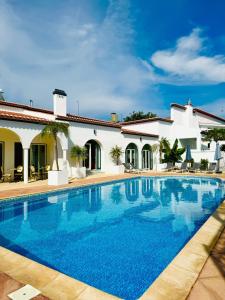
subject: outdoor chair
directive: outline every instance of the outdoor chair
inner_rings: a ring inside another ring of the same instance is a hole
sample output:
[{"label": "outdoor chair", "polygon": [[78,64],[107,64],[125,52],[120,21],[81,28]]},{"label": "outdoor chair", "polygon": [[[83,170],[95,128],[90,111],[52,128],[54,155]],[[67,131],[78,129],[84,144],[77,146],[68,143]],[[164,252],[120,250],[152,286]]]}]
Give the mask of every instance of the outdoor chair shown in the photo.
[{"label": "outdoor chair", "polygon": [[43,170],[42,176],[43,174],[43,179],[46,179],[48,176],[48,170],[49,172],[51,168],[50,165],[46,165]]},{"label": "outdoor chair", "polygon": [[2,165],[1,167],[1,178],[2,182],[7,182],[5,181],[9,182],[12,181],[12,174],[10,172],[6,173],[5,174]]},{"label": "outdoor chair", "polygon": [[35,180],[36,181],[39,177],[39,173],[37,172],[36,171],[34,166],[32,164],[30,167],[30,175],[31,179]]},{"label": "outdoor chair", "polygon": [[207,171],[205,172],[208,174],[210,174],[216,172],[216,163],[210,163]]},{"label": "outdoor chair", "polygon": [[175,166],[174,166],[172,162],[168,162],[170,163],[167,163],[167,167],[163,170],[168,172],[170,171],[173,171]]},{"label": "outdoor chair", "polygon": [[194,163],[192,167],[188,169],[189,172],[194,173],[196,172],[200,172],[200,163]]},{"label": "outdoor chair", "polygon": [[123,164],[125,168],[125,173],[140,173],[140,170],[134,168],[132,164],[130,163],[123,163]]},{"label": "outdoor chair", "polygon": [[188,171],[187,164],[187,162],[182,162],[181,166],[179,170],[177,170],[177,173],[181,173],[186,172]]},{"label": "outdoor chair", "polygon": [[18,165],[14,173],[14,179],[18,180],[22,180],[23,176],[23,166],[19,165],[19,167]]}]

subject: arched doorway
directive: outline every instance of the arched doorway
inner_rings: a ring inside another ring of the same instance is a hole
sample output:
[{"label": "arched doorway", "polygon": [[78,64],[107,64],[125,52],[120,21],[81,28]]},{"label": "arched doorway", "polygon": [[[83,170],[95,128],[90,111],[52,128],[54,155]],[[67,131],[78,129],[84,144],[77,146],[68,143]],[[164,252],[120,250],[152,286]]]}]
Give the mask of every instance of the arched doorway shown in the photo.
[{"label": "arched doorway", "polygon": [[54,150],[53,152],[54,143],[53,139],[50,137],[44,136],[44,137],[40,134],[39,134],[35,136],[31,142],[29,153],[29,165],[33,167],[36,173],[38,173],[38,178],[41,179],[45,179],[47,175],[46,173],[45,175],[46,169],[46,167],[49,166],[49,170],[51,168],[54,160]]},{"label": "arched doorway", "polygon": [[133,143],[131,143],[126,147],[125,154],[125,162],[128,163],[133,164],[131,165],[135,168],[138,168],[138,150],[137,146]]},{"label": "arched doorway", "polygon": [[153,165],[152,154],[152,150],[150,145],[149,144],[145,144],[142,149],[142,168],[145,169],[152,169]]},{"label": "arched doorway", "polygon": [[87,157],[85,161],[85,167],[89,170],[100,170],[101,168],[101,148],[98,142],[94,140],[88,140],[90,141],[86,142],[85,146],[87,150]]},{"label": "arched doorway", "polygon": [[17,133],[10,129],[4,128],[0,128],[0,179],[1,179],[4,173],[11,174],[5,179],[13,179],[14,177],[15,170],[19,165],[23,166],[23,150],[20,138]]}]

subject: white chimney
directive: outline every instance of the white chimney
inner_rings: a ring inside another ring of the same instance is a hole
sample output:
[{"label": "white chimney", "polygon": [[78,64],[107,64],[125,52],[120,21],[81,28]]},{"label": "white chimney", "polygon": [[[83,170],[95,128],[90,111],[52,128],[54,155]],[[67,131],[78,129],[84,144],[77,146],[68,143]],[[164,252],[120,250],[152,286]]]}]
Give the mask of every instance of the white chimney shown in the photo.
[{"label": "white chimney", "polygon": [[4,94],[4,93],[2,89],[0,89],[0,101],[5,101],[3,94]]},{"label": "white chimney", "polygon": [[194,126],[194,122],[193,107],[191,101],[191,100],[190,98],[185,106],[186,108],[186,119],[187,125],[188,127],[192,127]]},{"label": "white chimney", "polygon": [[66,116],[67,114],[67,95],[64,90],[55,89],[53,92],[53,101],[54,111],[54,115],[62,116]]}]

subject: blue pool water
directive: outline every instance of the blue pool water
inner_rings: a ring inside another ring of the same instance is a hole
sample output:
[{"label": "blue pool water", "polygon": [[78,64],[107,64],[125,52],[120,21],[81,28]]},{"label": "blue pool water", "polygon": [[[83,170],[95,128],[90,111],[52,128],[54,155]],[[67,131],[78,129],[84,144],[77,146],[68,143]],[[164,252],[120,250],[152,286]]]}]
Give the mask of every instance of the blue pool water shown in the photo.
[{"label": "blue pool water", "polygon": [[125,299],[137,299],[149,286],[163,270],[217,207],[225,196],[224,183],[217,179],[181,177],[144,177],[142,178],[124,180],[86,187],[21,198],[0,203],[0,244],[14,251],[100,289]]}]

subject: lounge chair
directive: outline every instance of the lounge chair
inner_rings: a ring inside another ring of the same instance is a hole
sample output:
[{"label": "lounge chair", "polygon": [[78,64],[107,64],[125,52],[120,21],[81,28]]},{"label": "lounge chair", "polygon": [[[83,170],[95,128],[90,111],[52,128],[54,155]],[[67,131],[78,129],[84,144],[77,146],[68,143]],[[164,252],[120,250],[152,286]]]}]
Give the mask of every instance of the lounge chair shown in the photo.
[{"label": "lounge chair", "polygon": [[194,173],[196,172],[200,172],[200,163],[194,163],[192,167],[188,169],[189,172]]},{"label": "lounge chair", "polygon": [[123,164],[125,168],[125,173],[140,173],[141,171],[142,170],[136,169],[135,169],[131,163],[123,163]]},{"label": "lounge chair", "polygon": [[207,174],[211,174],[216,172],[216,163],[210,163],[207,171],[206,172]]},{"label": "lounge chair", "polygon": [[168,172],[170,171],[173,171],[174,170],[174,166],[173,163],[169,162],[168,164],[167,162],[167,167],[163,170]]},{"label": "lounge chair", "polygon": [[188,172],[187,163],[188,162],[182,162],[180,169],[175,172],[179,173]]}]

